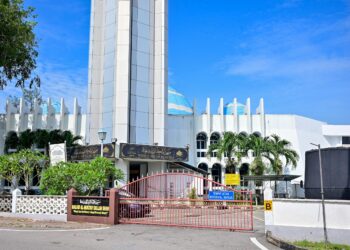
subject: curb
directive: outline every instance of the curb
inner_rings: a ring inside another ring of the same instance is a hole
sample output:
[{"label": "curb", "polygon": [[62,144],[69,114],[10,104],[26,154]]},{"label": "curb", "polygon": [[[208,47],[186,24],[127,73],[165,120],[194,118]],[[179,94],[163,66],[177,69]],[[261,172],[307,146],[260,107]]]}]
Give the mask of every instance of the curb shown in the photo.
[{"label": "curb", "polygon": [[257,206],[253,205],[253,210],[255,211],[260,210],[264,210],[264,206],[259,205]]},{"label": "curb", "polygon": [[267,231],[266,234],[266,238],[268,242],[282,249],[287,250],[306,250],[308,249],[304,248],[299,247],[287,242],[277,238],[273,237],[271,232],[269,231]]}]

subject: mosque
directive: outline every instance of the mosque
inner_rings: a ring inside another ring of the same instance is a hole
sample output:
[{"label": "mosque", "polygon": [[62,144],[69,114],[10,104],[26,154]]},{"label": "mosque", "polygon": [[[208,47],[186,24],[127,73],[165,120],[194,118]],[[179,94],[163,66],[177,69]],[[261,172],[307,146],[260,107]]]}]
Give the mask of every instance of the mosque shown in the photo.
[{"label": "mosque", "polygon": [[[275,134],[291,142],[293,147],[300,156],[296,170],[287,170],[286,174],[301,175],[298,179],[294,180],[295,185],[304,179],[305,163],[305,152],[313,148],[310,142],[319,144],[323,147],[330,147],[349,146],[350,130],[350,125],[330,125],[326,123],[297,115],[287,115],[265,114],[263,98],[255,112],[251,113],[250,101],[248,98],[245,104],[239,103],[236,99],[224,105],[225,100],[221,99],[217,112],[211,113],[212,108],[208,97],[205,112],[198,113],[195,103],[190,103],[185,96],[169,86],[168,93],[167,124],[166,129],[167,147],[184,148],[189,147],[189,152],[187,164],[208,172],[214,180],[224,183],[225,169],[225,159],[219,160],[215,158],[207,158],[206,153],[209,145],[219,139],[223,132],[228,131],[249,134],[253,133],[259,136],[267,136]],[[69,112],[63,99],[59,102],[48,99],[47,104],[40,106],[36,105],[32,113],[25,107],[23,101],[17,109],[8,101],[6,114],[2,114],[0,125],[0,134],[4,135],[11,131],[21,132],[27,129],[46,129],[51,130],[56,129],[69,130],[83,137],[82,144],[87,144],[86,133],[87,115],[82,113],[77,100],[75,98],[73,112]],[[170,161],[139,159],[118,159],[116,164],[120,167],[122,160],[125,165],[124,170],[129,178],[168,169],[171,163]],[[242,160],[242,164],[238,171],[242,174],[248,174],[249,166],[253,159],[251,155]],[[0,149],[3,153],[4,140],[3,135],[0,139]],[[106,139],[106,143],[111,142]]]},{"label": "mosque", "polygon": [[[45,106],[35,105],[31,112],[21,99],[19,107],[15,107],[7,101],[6,114],[1,114],[0,125],[0,152],[3,152],[4,136],[9,131],[21,132],[27,129],[70,130],[76,135],[82,135],[82,145],[92,145],[100,143],[98,132],[102,130],[106,133],[105,143],[114,142],[116,146],[115,164],[125,172],[127,180],[157,171],[165,171],[172,167],[175,162],[182,162],[192,169],[208,173],[209,177],[219,182],[225,183],[225,159],[209,158],[205,155],[209,145],[216,142],[226,130],[237,133],[254,134],[264,137],[275,134],[289,141],[301,157],[295,170],[287,170],[288,174],[300,175],[294,182],[296,186],[304,179],[305,163],[305,152],[314,148],[310,143],[315,143],[325,147],[350,146],[350,125],[330,125],[324,122],[297,115],[271,114],[265,112],[264,99],[260,100],[258,107],[251,107],[250,99],[242,101],[233,97],[229,100],[220,99],[219,107],[212,107],[210,98],[207,98],[205,111],[198,111],[195,103],[189,102],[184,95],[168,85],[168,44],[167,0],[92,0],[91,13],[89,63],[88,101],[86,113],[82,113],[77,97],[74,101],[73,110],[69,111],[63,98],[59,101],[48,99]],[[248,174],[249,165],[253,159],[251,155],[242,160],[242,165],[236,170],[243,174]],[[147,155],[138,152],[155,152],[159,150],[168,154],[168,159],[160,154]]]}]

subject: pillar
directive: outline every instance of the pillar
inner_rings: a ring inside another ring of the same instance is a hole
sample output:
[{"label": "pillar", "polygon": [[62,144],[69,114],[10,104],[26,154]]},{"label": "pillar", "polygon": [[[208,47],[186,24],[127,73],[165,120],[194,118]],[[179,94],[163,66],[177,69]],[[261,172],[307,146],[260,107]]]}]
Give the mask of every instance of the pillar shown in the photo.
[{"label": "pillar", "polygon": [[239,133],[239,122],[238,118],[239,120],[238,113],[238,105],[237,98],[234,98],[233,103],[233,107],[234,123],[234,131],[235,133]]},{"label": "pillar", "polygon": [[247,116],[247,130],[248,134],[251,134],[252,132],[252,127],[251,110],[251,105],[250,98],[247,98],[245,109],[245,113]]},{"label": "pillar", "polygon": [[268,226],[270,226],[274,224],[273,209],[273,191],[270,186],[267,186],[264,191],[264,209],[265,227],[265,234],[268,230]]}]

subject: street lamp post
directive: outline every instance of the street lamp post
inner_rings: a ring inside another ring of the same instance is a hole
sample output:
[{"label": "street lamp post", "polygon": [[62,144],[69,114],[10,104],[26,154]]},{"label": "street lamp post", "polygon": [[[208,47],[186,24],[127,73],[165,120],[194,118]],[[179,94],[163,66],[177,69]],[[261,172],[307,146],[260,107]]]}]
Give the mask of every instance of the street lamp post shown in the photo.
[{"label": "street lamp post", "polygon": [[[100,156],[103,157],[103,142],[106,138],[106,136],[107,132],[106,132],[102,129],[101,128],[98,132],[98,136],[101,142],[101,149]],[[101,186],[100,191],[100,196],[103,196],[103,189]]]},{"label": "street lamp post", "polygon": [[325,203],[324,198],[323,178],[322,160],[321,157],[321,148],[320,144],[309,143],[312,145],[318,147],[319,161],[320,180],[321,192],[322,205],[323,215],[323,221],[324,235],[325,243],[328,243],[328,239],[326,223]]},{"label": "street lamp post", "polygon": [[98,136],[101,142],[101,149],[100,156],[103,157],[103,142],[106,138],[107,131],[106,133],[104,130],[100,129],[98,132]]}]

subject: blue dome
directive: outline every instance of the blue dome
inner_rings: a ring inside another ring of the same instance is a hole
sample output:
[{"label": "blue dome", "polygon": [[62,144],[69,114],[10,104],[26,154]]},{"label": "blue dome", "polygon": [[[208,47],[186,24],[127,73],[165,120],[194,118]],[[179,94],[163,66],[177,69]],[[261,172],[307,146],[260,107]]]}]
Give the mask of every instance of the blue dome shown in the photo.
[{"label": "blue dome", "polygon": [[[232,115],[233,113],[233,103],[229,103],[224,106],[224,115]],[[241,104],[242,103],[237,103],[237,107],[238,115],[244,115],[245,111],[245,105]]]},{"label": "blue dome", "polygon": [[193,109],[190,103],[185,97],[185,96],[178,92],[174,89],[172,87],[168,87],[168,114],[171,115],[192,115],[193,113]]},{"label": "blue dome", "polygon": [[[61,111],[61,106],[60,102],[54,101],[50,104],[53,106],[55,113],[55,114],[59,114]],[[48,113],[48,106],[46,102],[44,103],[40,106],[42,109],[42,113],[43,115],[47,115]]]}]

